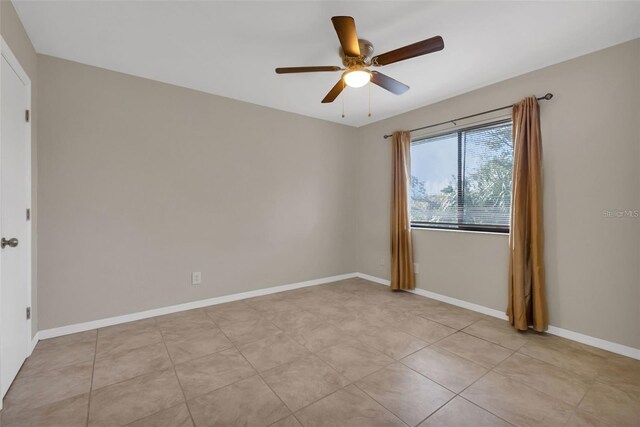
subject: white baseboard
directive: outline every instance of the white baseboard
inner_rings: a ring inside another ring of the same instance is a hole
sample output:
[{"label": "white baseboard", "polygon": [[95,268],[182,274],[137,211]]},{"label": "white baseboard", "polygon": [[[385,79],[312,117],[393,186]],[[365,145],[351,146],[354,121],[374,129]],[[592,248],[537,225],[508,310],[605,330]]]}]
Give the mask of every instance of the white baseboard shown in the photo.
[{"label": "white baseboard", "polygon": [[35,347],[39,341],[40,339],[40,334],[41,333],[37,332],[36,333],[32,338],[30,343],[29,352],[28,356],[30,356],[32,353]]},{"label": "white baseboard", "polygon": [[547,333],[551,334],[598,348],[639,360],[640,360],[640,349],[635,348],[597,338],[550,325],[548,328]]},{"label": "white baseboard", "polygon": [[[548,328],[547,333],[565,338],[581,343],[639,360],[640,360],[640,349],[635,348],[593,337],[550,325]],[[417,288],[408,292],[437,300],[477,312],[504,320],[509,319],[504,312],[436,293],[422,289]],[[355,273],[356,276],[376,283],[389,286],[391,281],[360,273]]]},{"label": "white baseboard", "polygon": [[139,312],[70,325],[43,330],[39,331],[36,335],[39,339],[46,339],[95,329],[172,313],[251,298],[301,288],[334,282],[337,281],[357,277],[356,273],[351,273],[334,276],[267,288],[196,301]]},{"label": "white baseboard", "polygon": [[390,281],[385,279],[383,279],[373,276],[367,274],[361,273],[357,272],[359,273],[355,273],[355,276],[375,283],[387,286],[390,286]]},{"label": "white baseboard", "polygon": [[508,320],[508,318],[504,312],[476,304],[439,294],[418,288],[407,292],[409,292],[423,296],[467,309],[504,320]]},{"label": "white baseboard", "polygon": [[[478,312],[494,317],[500,318],[506,320],[507,316],[502,312],[479,305],[450,297],[422,289],[416,287],[416,289],[406,291],[408,292],[447,303]],[[383,285],[390,286],[390,281],[366,274],[362,273],[356,273],[357,277]]]}]

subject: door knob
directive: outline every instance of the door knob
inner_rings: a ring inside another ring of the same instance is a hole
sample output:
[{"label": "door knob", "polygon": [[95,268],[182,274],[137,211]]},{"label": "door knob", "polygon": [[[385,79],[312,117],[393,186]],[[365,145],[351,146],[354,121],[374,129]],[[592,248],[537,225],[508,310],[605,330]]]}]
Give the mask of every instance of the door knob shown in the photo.
[{"label": "door knob", "polygon": [[7,246],[14,247],[18,246],[18,244],[19,242],[17,238],[12,238],[7,240],[7,239],[3,237],[0,242],[0,246],[1,248],[5,248]]}]

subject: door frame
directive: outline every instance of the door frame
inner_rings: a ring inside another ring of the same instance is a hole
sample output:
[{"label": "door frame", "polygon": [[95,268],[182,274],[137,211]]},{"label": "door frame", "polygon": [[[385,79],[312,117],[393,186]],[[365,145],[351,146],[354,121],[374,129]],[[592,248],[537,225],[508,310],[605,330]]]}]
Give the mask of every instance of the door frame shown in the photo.
[{"label": "door frame", "polygon": [[[25,216],[26,214],[26,209],[31,209],[31,216],[27,223],[27,227],[26,234],[27,238],[25,243],[26,247],[27,262],[25,307],[31,307],[32,281],[32,222],[33,218],[32,201],[32,124],[31,98],[32,90],[31,80],[10,48],[0,34],[0,54],[8,63],[26,87],[27,91],[27,108],[29,111],[29,121],[27,124],[26,139],[25,143],[26,147],[27,198],[29,206],[25,206]],[[27,336],[25,353],[27,357],[31,355],[33,348],[32,343],[33,339],[32,334],[32,319],[27,319]],[[0,344],[2,341],[2,329],[0,324]],[[2,232],[2,225],[0,222],[0,236]],[[1,258],[0,256],[0,270],[2,269]],[[0,399],[0,410],[2,407],[2,402]],[[0,86],[2,80],[0,75]],[[2,156],[2,152],[0,150],[0,156]],[[3,113],[0,109],[0,115]],[[1,150],[1,139],[0,141],[0,148]]]}]

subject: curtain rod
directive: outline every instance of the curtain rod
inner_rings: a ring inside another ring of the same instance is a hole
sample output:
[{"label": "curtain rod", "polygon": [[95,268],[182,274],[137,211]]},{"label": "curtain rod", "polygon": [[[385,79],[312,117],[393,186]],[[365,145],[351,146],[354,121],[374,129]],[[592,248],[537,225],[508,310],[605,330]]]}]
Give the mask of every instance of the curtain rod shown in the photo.
[{"label": "curtain rod", "polygon": [[[494,112],[514,107],[513,104],[493,109],[470,115],[449,120],[435,124],[433,124],[413,129],[408,132],[413,132],[430,128],[439,126],[445,124],[450,123],[454,123],[457,121],[463,120]],[[542,100],[548,100],[552,99],[553,95],[552,93],[548,93],[543,96],[535,98],[539,101]],[[390,134],[388,135],[384,135],[384,139],[387,139],[393,135]]]}]

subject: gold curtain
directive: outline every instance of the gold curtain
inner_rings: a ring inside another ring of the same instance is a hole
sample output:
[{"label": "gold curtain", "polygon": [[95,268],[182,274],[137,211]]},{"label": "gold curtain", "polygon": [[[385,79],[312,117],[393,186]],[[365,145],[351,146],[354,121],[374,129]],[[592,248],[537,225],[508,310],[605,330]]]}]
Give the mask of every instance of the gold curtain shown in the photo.
[{"label": "gold curtain", "polygon": [[407,131],[393,132],[392,142],[393,176],[391,228],[391,290],[415,289],[413,266],[412,248],[408,196],[410,177],[410,133]]},{"label": "gold curtain", "polygon": [[513,138],[514,148],[513,181],[511,216],[511,229],[509,237],[509,300],[507,312],[510,322],[517,330],[527,330],[529,325],[535,330],[541,332],[547,330],[548,320],[545,288],[544,245],[542,195],[542,151],[539,114],[539,107],[535,97],[529,97],[513,106]]}]

